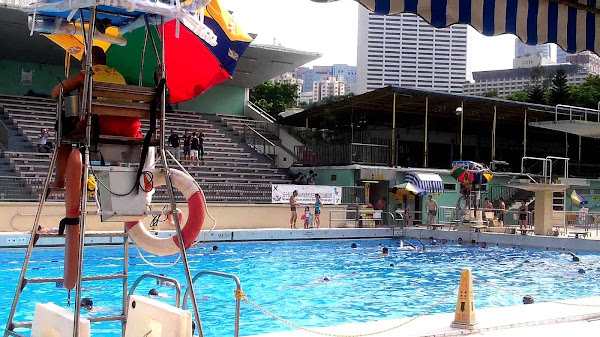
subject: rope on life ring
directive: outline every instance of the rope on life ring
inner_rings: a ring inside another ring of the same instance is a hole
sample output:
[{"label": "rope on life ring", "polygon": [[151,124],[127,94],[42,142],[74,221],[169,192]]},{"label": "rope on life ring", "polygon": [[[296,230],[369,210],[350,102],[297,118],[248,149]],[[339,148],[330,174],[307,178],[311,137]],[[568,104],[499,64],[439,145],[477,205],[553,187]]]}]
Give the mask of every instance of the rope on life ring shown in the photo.
[{"label": "rope on life ring", "polygon": [[[186,223],[182,230],[182,235],[185,249],[190,248],[200,233],[206,214],[206,203],[203,192],[193,178],[178,170],[170,169],[170,177],[174,187],[178,189],[185,197],[187,201],[189,211]],[[139,246],[146,251],[159,256],[167,256],[176,254],[180,252],[178,236],[167,237],[169,238],[160,238],[153,235],[146,229],[142,221],[125,222],[125,224],[130,238]],[[166,185],[166,174],[162,172],[153,176],[153,188]]]}]

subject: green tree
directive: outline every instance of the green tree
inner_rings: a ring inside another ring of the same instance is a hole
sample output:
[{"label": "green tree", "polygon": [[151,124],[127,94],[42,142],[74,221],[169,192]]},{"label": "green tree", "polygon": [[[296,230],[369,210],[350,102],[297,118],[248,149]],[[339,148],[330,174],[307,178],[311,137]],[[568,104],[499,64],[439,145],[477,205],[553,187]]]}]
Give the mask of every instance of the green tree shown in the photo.
[{"label": "green tree", "polygon": [[482,96],[485,97],[493,98],[497,98],[499,97],[497,89],[493,89],[483,93]]},{"label": "green tree", "polygon": [[568,89],[571,97],[572,104],[578,106],[596,109],[599,101],[600,101],[600,76],[589,76],[586,80],[582,85],[578,86],[572,86]]},{"label": "green tree", "polygon": [[298,84],[282,83],[274,83],[269,81],[251,89],[250,94],[250,100],[275,118],[280,113],[284,111],[288,108],[295,107],[298,99]]},{"label": "green tree", "polygon": [[542,86],[538,84],[539,85],[535,85],[530,89],[528,102],[538,104],[545,104],[546,102],[545,92]]},{"label": "green tree", "polygon": [[529,100],[529,95],[527,92],[521,91],[519,91],[512,94],[511,94],[506,97],[508,100],[524,102],[528,102]]},{"label": "green tree", "polygon": [[565,104],[570,104],[570,94],[568,84],[568,80],[565,71],[562,69],[558,69],[555,75],[552,79],[552,86],[549,92],[548,102],[550,105]]}]

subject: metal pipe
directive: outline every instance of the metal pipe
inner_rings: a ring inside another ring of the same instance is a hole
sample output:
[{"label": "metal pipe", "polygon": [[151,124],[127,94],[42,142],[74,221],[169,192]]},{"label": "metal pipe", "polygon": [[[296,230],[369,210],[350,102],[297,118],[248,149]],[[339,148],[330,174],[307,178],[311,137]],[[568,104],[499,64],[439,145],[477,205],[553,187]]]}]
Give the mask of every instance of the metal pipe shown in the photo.
[{"label": "metal pipe", "polygon": [[[182,308],[185,310],[186,309],[188,293],[193,289],[193,285],[198,278],[203,275],[211,275],[223,277],[232,279],[235,281],[238,292],[242,292],[241,284],[238,277],[232,274],[210,271],[202,271],[197,274],[193,277],[192,283],[184,295]],[[235,326],[234,337],[239,337],[240,307],[241,298],[236,297],[236,305]]]},{"label": "metal pipe", "polygon": [[581,136],[577,137],[579,138],[579,146],[578,157],[580,163],[582,159],[582,138]]},{"label": "metal pipe", "polygon": [[424,167],[427,168],[428,166],[428,96],[426,96],[425,105],[425,117],[424,138]]},{"label": "metal pipe", "polygon": [[[354,142],[354,122],[353,124],[354,118],[353,116],[354,112],[353,105],[351,105],[351,142]],[[600,106],[600,101],[599,104]]]},{"label": "metal pipe", "polygon": [[392,111],[393,115],[392,118],[392,122],[391,151],[391,162],[392,166],[396,166],[396,113],[396,103],[397,95],[395,92],[393,95],[393,106]]},{"label": "metal pipe", "polygon": [[[90,7],[90,17],[88,33],[87,46],[88,53],[86,55],[86,70],[83,97],[87,99],[84,109],[84,114],[86,122],[86,129],[84,150],[83,173],[83,180],[81,196],[80,231],[80,242],[78,262],[77,284],[75,308],[73,337],[79,337],[80,305],[82,288],[81,290],[83,268],[83,264],[87,205],[87,182],[89,174],[90,158],[91,125],[92,85],[92,49],[93,45],[96,17],[96,7]],[[84,21],[81,25],[84,26]]]},{"label": "metal pipe", "polygon": [[494,162],[496,157],[496,137],[497,117],[497,108],[495,105],[494,107],[493,123],[492,130],[492,162]]},{"label": "metal pipe", "polygon": [[[164,69],[163,65],[161,60],[164,59],[164,42],[163,45],[163,49],[162,58],[158,51],[155,40],[150,27],[148,20],[147,15],[144,15],[144,19],[146,28],[149,32],[150,41],[151,41],[155,54],[157,62],[157,66],[158,66]],[[163,35],[164,33],[164,26],[163,29]],[[162,40],[164,41],[164,37]],[[164,79],[164,75],[163,73],[163,77]]]},{"label": "metal pipe", "polygon": [[524,115],[524,132],[523,151],[523,157],[527,156],[526,155],[527,141],[527,110],[525,110]]},{"label": "metal pipe", "polygon": [[[166,111],[166,86],[164,86],[161,101],[161,110],[160,141],[161,155],[166,172],[166,178],[167,190],[169,197],[171,209],[173,216],[179,245],[181,253],[181,257],[184,267],[185,273],[193,303],[193,309],[200,337],[204,337],[197,303],[193,285],[192,277],[190,272],[186,249],[181,231],[181,225],[179,221],[179,218],[176,213],[176,204],[170,173],[168,162],[165,150],[165,139]],[[165,44],[164,31],[165,21],[164,17],[161,17],[161,28],[163,32],[163,38],[161,39],[162,47],[162,63],[161,61],[162,78],[166,80],[165,55]]]},{"label": "metal pipe", "polygon": [[464,120],[464,101],[461,101],[461,105],[460,122],[460,137],[459,156],[459,160],[463,161],[463,140]]},{"label": "metal pipe", "polygon": [[[38,226],[41,218],[41,214],[46,201],[46,195],[48,191],[52,175],[56,162],[59,147],[57,142],[57,146],[55,146],[44,184],[44,188],[42,194],[31,230],[31,234],[26,254],[23,263],[17,286],[6,325],[4,337],[6,337],[11,327],[17,307],[21,293],[25,285],[25,279],[26,273],[36,239]],[[62,109],[62,88],[57,107],[57,116],[59,133],[62,129],[61,123]],[[60,135],[57,134],[57,137],[60,141]]]},{"label": "metal pipe", "polygon": [[[181,288],[180,283],[176,279],[161,275],[149,274],[143,274],[135,280],[127,294],[127,288],[125,288],[127,302],[129,302],[129,298],[134,292],[141,281],[147,278],[155,279],[173,283],[176,290],[175,302],[175,306],[180,309],[181,292]],[[125,310],[125,316],[128,314]]]},{"label": "metal pipe", "polygon": [[144,71],[145,55],[147,44],[149,31],[147,27],[145,29],[145,34],[143,47],[141,57],[141,66],[138,84],[138,86],[142,86],[143,85]]},{"label": "metal pipe", "polygon": [[[129,239],[127,235],[122,239],[124,240],[123,245],[124,258],[123,275],[124,275],[123,282],[123,315],[127,318],[128,302],[128,295],[127,291],[128,287],[128,274],[129,252]],[[125,337],[126,325],[127,321],[125,319],[122,323],[122,336]],[[124,233],[127,233],[127,228],[124,223]]]}]

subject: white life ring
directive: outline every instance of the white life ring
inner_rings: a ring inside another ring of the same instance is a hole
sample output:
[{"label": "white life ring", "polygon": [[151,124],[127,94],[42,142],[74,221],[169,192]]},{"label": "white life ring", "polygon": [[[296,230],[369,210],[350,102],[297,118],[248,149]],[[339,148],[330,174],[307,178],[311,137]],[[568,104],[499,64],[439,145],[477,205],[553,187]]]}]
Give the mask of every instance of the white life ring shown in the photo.
[{"label": "white life ring", "polygon": [[[190,248],[194,241],[198,236],[201,230],[206,214],[206,202],[203,194],[200,188],[193,178],[186,174],[178,170],[170,169],[170,175],[173,186],[179,190],[186,198],[188,205],[188,215],[186,224],[182,229],[182,234],[184,245],[186,249]],[[130,238],[139,246],[143,249],[155,255],[162,256],[174,255],[180,251],[178,237],[160,238],[153,235],[147,230],[141,220],[125,223]],[[166,185],[166,180],[165,173],[160,173],[153,176],[153,188]]]}]

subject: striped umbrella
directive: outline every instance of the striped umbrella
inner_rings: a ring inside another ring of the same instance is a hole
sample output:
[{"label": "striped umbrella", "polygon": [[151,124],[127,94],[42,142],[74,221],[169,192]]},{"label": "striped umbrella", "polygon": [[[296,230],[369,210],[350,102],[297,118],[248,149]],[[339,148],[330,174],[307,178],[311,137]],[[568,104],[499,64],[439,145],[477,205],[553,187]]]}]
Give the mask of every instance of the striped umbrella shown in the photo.
[{"label": "striped umbrella", "polygon": [[413,184],[409,182],[407,182],[402,184],[396,185],[390,188],[389,189],[390,194],[391,194],[396,197],[397,200],[402,200],[402,196],[410,194],[417,195],[423,195],[427,192],[426,191]]},{"label": "striped umbrella", "polygon": [[[509,33],[513,34],[529,45],[535,45],[549,42],[557,44],[568,53],[573,53],[585,50],[593,51],[600,55],[600,22],[600,1],[588,0],[459,0],[356,0],[365,7],[376,14],[389,15],[404,13],[414,13],[418,15],[434,27],[441,28],[458,23],[467,23],[484,35],[493,36]],[[333,2],[338,0],[311,0],[315,2]]]}]

